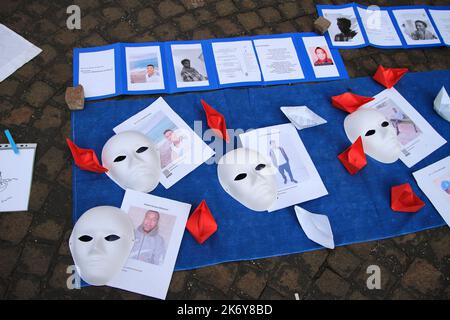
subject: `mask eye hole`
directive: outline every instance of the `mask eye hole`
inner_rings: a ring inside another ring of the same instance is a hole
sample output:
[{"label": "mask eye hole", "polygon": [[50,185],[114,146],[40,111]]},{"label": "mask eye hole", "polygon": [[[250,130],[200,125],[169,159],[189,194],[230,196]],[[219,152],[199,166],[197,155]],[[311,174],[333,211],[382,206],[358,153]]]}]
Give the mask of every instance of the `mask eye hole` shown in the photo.
[{"label": "mask eye hole", "polygon": [[87,235],[82,235],[84,236],[80,236],[78,239],[83,242],[88,242],[92,240],[93,239],[92,237]]},{"label": "mask eye hole", "polygon": [[264,164],[258,164],[255,168],[256,171],[259,171],[265,168],[267,166]]},{"label": "mask eye hole", "polygon": [[118,235],[112,234],[107,236],[104,239],[107,241],[115,241],[121,238]]},{"label": "mask eye hole", "polygon": [[246,178],[247,176],[247,174],[245,173],[240,173],[242,174],[238,174],[234,179],[236,181],[242,180]]},{"label": "mask eye hole", "polygon": [[382,122],[381,126],[384,127],[385,127],[389,126],[389,122],[387,121],[383,121],[385,122]]},{"label": "mask eye hole", "polygon": [[147,149],[148,151],[148,147],[143,146],[141,147],[135,151],[137,152],[135,153],[142,153],[146,151]]},{"label": "mask eye hole", "polygon": [[367,131],[365,135],[366,136],[370,136],[375,134],[376,132],[376,131],[372,129],[372,130]]},{"label": "mask eye hole", "polygon": [[120,156],[119,156],[114,159],[114,162],[120,162],[126,159],[126,156],[122,156],[124,155]]}]

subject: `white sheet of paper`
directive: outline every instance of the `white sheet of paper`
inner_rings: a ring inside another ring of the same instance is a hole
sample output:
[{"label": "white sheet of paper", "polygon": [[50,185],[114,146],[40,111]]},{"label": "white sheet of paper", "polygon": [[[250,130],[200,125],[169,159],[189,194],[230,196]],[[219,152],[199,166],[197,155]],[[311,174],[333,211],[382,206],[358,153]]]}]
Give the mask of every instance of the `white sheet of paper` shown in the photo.
[{"label": "white sheet of paper", "polygon": [[0,82],[4,80],[22,66],[39,54],[42,50],[28,41],[4,25],[0,23]]},{"label": "white sheet of paper", "polygon": [[[365,42],[361,29],[357,20],[355,12],[353,7],[347,7],[349,8],[335,9],[323,9],[322,12],[323,16],[331,22],[331,24],[328,30],[330,36],[331,42],[333,46],[338,46],[342,47],[349,46],[363,45]],[[350,30],[354,32],[346,36],[342,33],[337,24],[337,18],[342,18],[350,20]]]},{"label": "white sheet of paper", "polygon": [[[434,28],[425,10],[426,9],[403,9],[401,10],[392,10],[393,14],[398,24],[406,42],[409,45],[439,44],[440,41]],[[422,32],[416,28],[416,22],[417,20],[425,22],[426,24],[425,32]]]},{"label": "white sheet of paper", "polygon": [[[162,174],[160,182],[165,188],[169,188],[203,163],[213,156],[216,153],[207,145],[203,141],[165,101],[161,96],[153,103],[143,110],[117,126],[113,129],[115,133],[131,130],[143,132],[152,141],[156,144],[160,152]],[[164,134],[168,130],[172,131]],[[174,140],[169,141],[170,137]]]},{"label": "white sheet of paper", "polygon": [[330,222],[326,215],[312,213],[298,206],[294,206],[296,215],[300,225],[308,238],[310,240],[330,249],[334,249],[335,247],[333,234]]},{"label": "white sheet of paper", "polygon": [[[314,37],[303,37],[302,39],[308,55],[311,64],[313,68],[314,73],[317,78],[330,77],[335,77],[339,76],[339,72],[334,61],[329,48],[327,44],[326,39],[322,36],[316,36]],[[327,54],[325,59],[319,57],[325,54],[323,53]]]},{"label": "white sheet of paper", "polygon": [[[125,55],[127,79],[127,87],[129,91],[161,90],[165,88],[162,62],[160,48],[159,46],[140,46],[138,47],[125,47]],[[154,72],[151,76],[148,75],[147,66],[152,64]]]},{"label": "white sheet of paper", "polygon": [[79,54],[79,69],[78,73],[79,77],[79,84],[83,85],[84,93],[86,98],[93,97],[115,94],[116,92],[116,83],[115,78],[116,74],[115,65],[115,49],[108,49],[106,50],[91,52],[83,52]]},{"label": "white sheet of paper", "polygon": [[256,50],[264,80],[265,81],[273,81],[286,80],[303,79],[304,75],[299,60],[293,41],[291,37],[281,38],[259,39],[253,41],[255,45]]},{"label": "white sheet of paper", "polygon": [[373,97],[376,99],[368,103],[360,108],[374,108],[382,112],[391,123],[397,130],[397,136],[402,148],[400,158],[405,165],[410,168],[439,148],[447,142],[395,88],[382,90],[382,92]]},{"label": "white sheet of paper", "polygon": [[[108,285],[114,287],[165,300],[169,287],[181,242],[191,207],[191,205],[184,203],[139,192],[131,190],[126,190],[121,209],[129,215],[135,228],[135,234],[136,240],[129,258],[122,270]],[[142,224],[147,211],[155,211],[159,213],[158,227],[147,234],[143,229]]]},{"label": "white sheet of paper", "polygon": [[296,128],[298,131],[303,129],[312,127],[327,123],[327,121],[315,113],[306,106],[283,106],[279,108],[286,116]]},{"label": "white sheet of paper", "polygon": [[369,41],[372,44],[382,46],[401,46],[402,44],[400,37],[398,35],[388,11],[384,10],[374,10],[357,7],[358,11]]},{"label": "white sheet of paper", "polygon": [[243,40],[245,41],[213,42],[212,43],[212,47],[217,71],[220,84],[225,84],[247,82],[261,81],[261,74],[253,45],[251,40]]},{"label": "white sheet of paper", "polygon": [[9,144],[0,144],[0,212],[27,211],[29,200],[32,181],[36,144],[18,144],[19,154],[15,154]]},{"label": "white sheet of paper", "polygon": [[448,225],[450,227],[450,156],[447,157],[413,173],[413,175],[419,186]]},{"label": "white sheet of paper", "polygon": [[[176,84],[178,88],[190,87],[205,86],[209,86],[208,76],[203,54],[202,45],[199,43],[195,44],[175,44],[171,45],[171,50],[174,67],[175,72]],[[196,70],[200,76],[198,78],[191,81],[185,81],[182,75],[183,71],[183,67],[182,63],[180,62],[187,58],[190,62],[190,67]]]},{"label": "white sheet of paper", "polygon": [[[270,161],[271,161],[277,170],[277,176],[278,194],[277,199],[268,211],[270,212],[324,196],[329,194],[319,174],[293,124],[289,123],[253,130],[239,135],[243,147],[255,150],[262,154]],[[275,146],[270,142],[275,141]]]},{"label": "white sheet of paper", "polygon": [[446,45],[450,45],[450,10],[434,10],[430,8],[429,12],[432,17],[435,24]]}]

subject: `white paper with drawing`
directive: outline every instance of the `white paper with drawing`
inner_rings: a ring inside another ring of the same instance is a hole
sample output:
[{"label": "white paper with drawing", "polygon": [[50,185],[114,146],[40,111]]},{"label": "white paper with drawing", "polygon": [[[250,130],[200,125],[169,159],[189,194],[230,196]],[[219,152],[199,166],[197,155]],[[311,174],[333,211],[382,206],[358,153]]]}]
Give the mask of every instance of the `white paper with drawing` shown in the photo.
[{"label": "white paper with drawing", "polygon": [[320,176],[293,124],[290,123],[262,128],[239,135],[243,147],[255,150],[264,155],[274,166],[277,170],[277,177],[276,175],[278,190],[277,199],[271,208],[269,208],[269,212],[277,210],[324,196],[329,194]]},{"label": "white paper with drawing", "polygon": [[[395,128],[397,132],[397,137],[400,143],[402,150],[400,157],[403,163],[410,168],[446,143],[446,141],[421,115],[394,87],[390,89],[386,89],[380,93],[373,97],[376,99],[366,104],[361,108],[374,108],[382,112]],[[424,106],[430,109],[431,106]]]},{"label": "white paper with drawing", "polygon": [[34,160],[35,156],[36,144],[18,144],[19,154],[15,154],[9,144],[0,144],[0,212],[23,211],[28,211],[28,206],[32,180]]},{"label": "white paper with drawing", "polygon": [[138,131],[144,133],[152,142],[156,144],[160,152],[161,166],[162,173],[160,182],[166,188],[170,187],[189,173],[195,169],[214,155],[214,151],[207,145],[203,141],[183,120],[180,116],[173,111],[163,98],[160,97],[148,107],[117,126],[113,129],[115,133],[131,130]]}]

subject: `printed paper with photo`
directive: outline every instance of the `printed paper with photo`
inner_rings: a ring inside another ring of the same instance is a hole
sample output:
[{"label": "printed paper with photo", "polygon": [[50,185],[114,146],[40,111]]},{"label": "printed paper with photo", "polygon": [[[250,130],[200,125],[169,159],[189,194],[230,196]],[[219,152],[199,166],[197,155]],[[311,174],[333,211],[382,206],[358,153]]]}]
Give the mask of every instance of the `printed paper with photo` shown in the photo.
[{"label": "printed paper with photo", "polygon": [[121,209],[129,215],[135,228],[135,241],[129,258],[119,275],[114,278],[108,285],[130,291],[165,300],[173,272],[176,260],[190,210],[191,205],[131,190],[126,190]]},{"label": "printed paper with photo", "polygon": [[339,76],[339,72],[334,61],[329,48],[326,41],[324,37],[320,36],[315,37],[303,37],[303,42],[308,54],[309,59],[313,68],[314,73],[317,78],[330,77],[335,77]]},{"label": "printed paper with photo", "polygon": [[412,167],[417,163],[446,143],[446,140],[440,135],[436,131],[420,114],[394,87],[390,89],[386,89],[374,97],[374,100],[364,105],[362,108],[373,108],[378,110],[383,113],[397,131],[397,137],[402,147],[402,151],[400,158],[408,167]]},{"label": "printed paper with photo", "polygon": [[143,46],[141,47],[125,47],[125,55],[127,75],[127,87],[130,91],[153,90],[159,90],[164,89],[164,83],[163,68],[161,58],[160,46]]},{"label": "printed paper with photo", "polygon": [[377,10],[372,10],[371,7],[365,8],[358,7],[357,9],[362,21],[363,26],[368,38],[369,42],[374,45],[383,46],[401,46],[402,43],[389,14],[387,10],[380,10],[377,6]]},{"label": "printed paper with photo", "polygon": [[208,86],[209,84],[206,66],[201,44],[180,44],[178,45],[171,45],[171,50],[175,73],[176,85],[180,88],[185,87]]},{"label": "printed paper with photo", "polygon": [[434,28],[425,10],[426,9],[406,9],[402,10],[393,10],[394,16],[407,44],[410,45],[439,44],[440,41]]},{"label": "printed paper with photo", "polygon": [[278,196],[276,201],[272,207],[268,210],[269,212],[277,210],[324,196],[329,194],[303,143],[294,125],[290,123],[258,129],[239,135],[243,147],[255,150],[264,155],[272,162],[277,171]]},{"label": "printed paper with photo", "polygon": [[322,9],[323,16],[331,22],[331,24],[328,30],[333,47],[334,46],[338,46],[342,47],[347,46],[352,46],[363,45],[365,41],[363,36],[353,7],[347,7],[349,8],[333,9]]},{"label": "printed paper with photo", "polygon": [[113,129],[115,133],[131,130],[142,132],[157,146],[160,153],[162,174],[160,183],[166,188],[169,188],[204,162],[214,155],[214,151],[207,145],[202,140],[169,106],[161,96],[149,106]]},{"label": "printed paper with photo", "polygon": [[446,45],[450,45],[450,9],[448,10],[437,10],[429,9],[429,12],[436,26]]}]

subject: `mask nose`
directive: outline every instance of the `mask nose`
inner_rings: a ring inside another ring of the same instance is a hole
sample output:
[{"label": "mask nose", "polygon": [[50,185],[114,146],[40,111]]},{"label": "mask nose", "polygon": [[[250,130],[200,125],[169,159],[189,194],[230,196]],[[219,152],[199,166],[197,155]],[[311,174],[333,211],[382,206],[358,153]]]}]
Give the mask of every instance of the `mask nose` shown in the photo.
[{"label": "mask nose", "polygon": [[95,239],[93,244],[89,252],[89,255],[101,255],[105,253],[105,249],[104,244],[102,240],[102,238],[96,239]]},{"label": "mask nose", "polygon": [[138,157],[135,153],[131,153],[129,156],[129,161],[128,166],[130,169],[140,163],[144,162],[143,160]]}]

